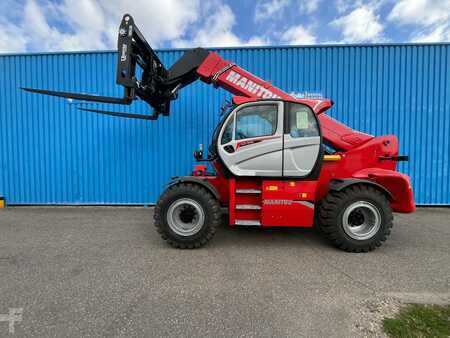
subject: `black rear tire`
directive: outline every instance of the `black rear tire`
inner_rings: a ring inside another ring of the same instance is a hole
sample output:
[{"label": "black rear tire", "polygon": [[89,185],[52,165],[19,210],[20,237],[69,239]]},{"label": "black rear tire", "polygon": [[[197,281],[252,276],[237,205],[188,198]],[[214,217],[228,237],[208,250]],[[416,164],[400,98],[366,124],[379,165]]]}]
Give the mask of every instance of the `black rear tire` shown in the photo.
[{"label": "black rear tire", "polygon": [[[393,223],[393,217],[391,208],[387,196],[377,188],[366,185],[353,185],[341,191],[330,191],[325,198],[321,201],[318,212],[318,225],[321,231],[325,236],[329,240],[338,248],[349,252],[368,252],[377,248],[385,241],[390,234]],[[368,230],[364,233],[366,221]],[[362,228],[361,234],[358,234],[359,228]]]},{"label": "black rear tire", "polygon": [[[175,248],[186,249],[198,248],[206,244],[214,235],[221,220],[221,211],[219,203],[213,195],[201,186],[190,183],[181,183],[169,187],[160,197],[156,205],[154,213],[154,223],[162,238]],[[186,223],[189,227],[190,222],[197,223],[195,227],[185,232],[183,226]],[[184,202],[188,206],[184,208],[191,207],[193,210],[184,211],[186,215],[181,215]],[[177,204],[181,205],[177,208],[173,209]],[[192,217],[197,217],[196,222]],[[189,206],[190,202],[194,207]],[[174,219],[177,220],[174,226]],[[175,215],[176,211],[179,214]]]}]

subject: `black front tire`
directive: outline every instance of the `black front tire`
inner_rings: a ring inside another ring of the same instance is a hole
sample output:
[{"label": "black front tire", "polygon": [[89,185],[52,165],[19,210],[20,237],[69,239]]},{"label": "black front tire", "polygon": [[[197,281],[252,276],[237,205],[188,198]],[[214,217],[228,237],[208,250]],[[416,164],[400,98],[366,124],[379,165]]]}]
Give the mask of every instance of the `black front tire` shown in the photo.
[{"label": "black front tire", "polygon": [[[350,252],[368,252],[377,248],[385,241],[390,234],[393,223],[393,217],[391,208],[387,196],[377,188],[366,185],[353,185],[341,191],[330,191],[320,204],[318,214],[318,225],[321,231],[329,241],[338,248]],[[356,203],[359,203],[368,205],[375,210],[376,217],[379,217],[379,228],[373,232],[369,238],[358,239],[349,235],[348,226],[344,225],[345,211]]]},{"label": "black front tire", "polygon": [[[154,213],[154,223],[162,238],[175,248],[186,249],[198,248],[204,245],[214,236],[216,229],[219,225],[221,220],[221,212],[220,205],[216,198],[204,188],[198,185],[190,183],[181,183],[169,187],[160,197],[156,205]],[[169,224],[168,217],[168,213],[171,206],[178,201],[187,199],[196,202],[201,209],[202,215],[204,219],[198,231],[192,234],[182,235],[173,230]]]}]

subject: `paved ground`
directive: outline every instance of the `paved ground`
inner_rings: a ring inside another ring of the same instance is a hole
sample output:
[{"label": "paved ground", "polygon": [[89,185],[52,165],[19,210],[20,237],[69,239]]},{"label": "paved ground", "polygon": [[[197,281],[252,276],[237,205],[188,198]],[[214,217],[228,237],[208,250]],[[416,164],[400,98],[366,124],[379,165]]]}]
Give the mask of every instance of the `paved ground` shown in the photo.
[{"label": "paved ground", "polygon": [[[348,254],[331,248],[314,230],[258,230],[221,228],[211,243],[201,250],[183,251],[170,248],[159,238],[152,225],[152,209],[134,208],[21,208],[0,209],[0,314],[7,314],[10,307],[23,308],[23,321],[15,324],[16,335],[65,336],[110,335],[125,336],[135,335],[158,336],[343,336],[371,334],[370,324],[376,316],[377,303],[394,296],[406,301],[425,301],[450,302],[450,209],[421,209],[413,215],[397,215],[393,232],[387,243],[377,251],[367,254]],[[8,324],[0,321],[0,337],[7,334]]]}]

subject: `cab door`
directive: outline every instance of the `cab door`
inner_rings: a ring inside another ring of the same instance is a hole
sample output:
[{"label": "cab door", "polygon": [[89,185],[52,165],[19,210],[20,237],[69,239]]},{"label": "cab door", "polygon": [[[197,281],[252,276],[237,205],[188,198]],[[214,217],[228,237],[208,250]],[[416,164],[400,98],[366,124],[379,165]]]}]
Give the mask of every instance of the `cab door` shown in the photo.
[{"label": "cab door", "polygon": [[297,103],[286,103],[284,139],[283,164],[283,176],[292,177],[307,178],[320,171],[321,159],[322,155],[321,134],[317,117],[313,111],[308,106]]},{"label": "cab door", "polygon": [[243,176],[282,177],[282,161],[283,153],[282,149],[283,137],[283,122],[284,106],[282,101],[262,101],[247,103],[239,106],[232,112],[223,125],[217,141],[218,153],[220,157],[226,166],[234,175]]}]

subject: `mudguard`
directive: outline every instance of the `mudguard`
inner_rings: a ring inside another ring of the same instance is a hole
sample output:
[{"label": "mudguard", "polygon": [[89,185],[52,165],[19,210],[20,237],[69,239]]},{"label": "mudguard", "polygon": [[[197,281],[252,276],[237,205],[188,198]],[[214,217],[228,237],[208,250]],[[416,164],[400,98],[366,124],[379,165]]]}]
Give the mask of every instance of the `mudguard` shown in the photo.
[{"label": "mudguard", "polygon": [[373,181],[366,179],[348,178],[350,179],[335,179],[331,181],[330,180],[329,190],[337,191],[341,191],[345,188],[355,184],[362,184],[371,185],[376,187],[382,191],[386,193],[390,200],[394,199],[390,191],[388,190],[383,186]]},{"label": "mudguard", "polygon": [[416,207],[415,205],[412,187],[408,176],[396,171],[378,168],[368,168],[355,172],[352,179],[358,179],[367,183],[369,182],[388,192],[391,197],[390,201],[392,210],[396,212],[405,213],[410,213],[415,211]]},{"label": "mudguard", "polygon": [[219,200],[220,196],[217,190],[211,183],[204,179],[198,177],[192,176],[183,176],[179,177],[172,177],[171,181],[167,184],[167,188],[168,188],[174,185],[182,183],[192,183],[197,184],[203,187],[209,191],[215,198]]}]

